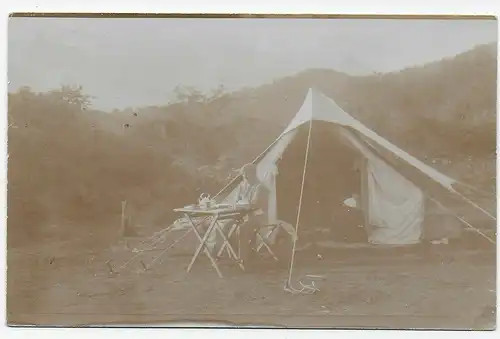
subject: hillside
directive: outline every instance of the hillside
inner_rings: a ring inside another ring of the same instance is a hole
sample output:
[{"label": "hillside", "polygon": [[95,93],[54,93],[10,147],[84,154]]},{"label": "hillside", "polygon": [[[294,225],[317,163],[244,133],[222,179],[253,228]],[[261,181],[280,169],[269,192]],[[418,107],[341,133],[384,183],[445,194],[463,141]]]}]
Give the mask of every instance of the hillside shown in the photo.
[{"label": "hillside", "polygon": [[[257,88],[251,88],[228,94],[223,89],[206,95],[190,88],[180,95],[178,102],[162,107],[147,107],[134,111],[97,112],[86,109],[82,102],[68,99],[64,89],[50,93],[34,93],[28,89],[9,94],[9,123],[17,127],[9,129],[8,200],[8,245],[16,246],[47,238],[61,239],[91,232],[112,235],[119,222],[120,202],[126,199],[133,208],[136,223],[158,226],[166,225],[173,219],[172,208],[193,200],[203,191],[216,192],[235,168],[252,159],[274,140],[297,111],[310,86],[314,86],[333,98],[347,111],[380,134],[416,156],[445,172],[489,191],[494,191],[496,131],[496,45],[482,46],[451,59],[394,73],[359,77],[352,77],[330,70],[309,70]],[[84,96],[80,91],[75,97]]]},{"label": "hillside", "polygon": [[[496,45],[484,45],[455,57],[423,66],[403,70],[399,72],[362,77],[352,77],[330,70],[309,70],[256,89],[251,89],[239,94],[239,99],[225,109],[237,116],[250,116],[254,124],[266,127],[269,133],[260,133],[256,138],[248,128],[244,135],[249,144],[255,145],[254,153],[246,155],[246,160],[256,155],[278,135],[300,107],[309,87],[314,86],[332,98],[349,113],[383,136],[420,159],[448,174],[492,191],[494,184],[496,139],[496,82],[497,76]],[[480,176],[476,176],[475,169],[479,170]],[[485,170],[489,173],[485,181]],[[241,147],[234,150],[239,152]]]}]

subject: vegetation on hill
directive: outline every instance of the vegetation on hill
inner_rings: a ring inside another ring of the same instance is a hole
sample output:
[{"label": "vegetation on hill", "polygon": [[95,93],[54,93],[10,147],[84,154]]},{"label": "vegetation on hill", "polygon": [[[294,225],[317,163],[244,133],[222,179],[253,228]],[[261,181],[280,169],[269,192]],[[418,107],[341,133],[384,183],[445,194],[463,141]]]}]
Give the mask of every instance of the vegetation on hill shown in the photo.
[{"label": "vegetation on hill", "polygon": [[[92,98],[84,94],[82,88],[68,86],[46,93],[36,93],[26,87],[8,96],[9,129],[8,136],[8,239],[10,247],[37,242],[48,237],[62,238],[90,232],[104,233],[119,223],[121,201],[126,200],[133,209],[136,222],[153,225],[165,225],[172,221],[172,208],[193,201],[201,191],[215,193],[231,174],[233,169],[251,160],[276,138],[300,107],[309,87],[314,86],[337,101],[340,106],[380,134],[416,156],[445,172],[486,189],[494,190],[496,131],[496,45],[482,46],[451,59],[393,73],[359,77],[352,77],[330,70],[309,70],[260,87],[230,93],[222,87],[207,95],[191,88],[178,88],[177,101],[161,107],[146,107],[135,110],[100,112],[89,109]],[[434,162],[446,157],[447,163]]]}]

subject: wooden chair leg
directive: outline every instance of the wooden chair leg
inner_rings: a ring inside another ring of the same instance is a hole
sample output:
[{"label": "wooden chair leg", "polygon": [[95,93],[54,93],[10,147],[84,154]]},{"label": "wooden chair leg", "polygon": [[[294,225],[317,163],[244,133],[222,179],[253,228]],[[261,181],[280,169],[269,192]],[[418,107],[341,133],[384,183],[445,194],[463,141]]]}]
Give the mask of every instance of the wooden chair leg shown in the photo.
[{"label": "wooden chair leg", "polygon": [[[272,255],[275,260],[275,261],[279,261],[278,257],[276,256],[272,250],[270,245],[268,244],[267,239],[264,239],[260,233],[257,233],[257,235],[260,239],[264,248],[265,246],[266,248],[271,255]],[[258,250],[257,251],[258,253]]]},{"label": "wooden chair leg", "polygon": [[[288,233],[280,224],[276,224],[274,225],[267,225],[264,227],[262,228],[270,228],[270,230],[266,236],[264,237],[267,239],[269,239],[275,232],[279,232],[280,229],[284,229],[282,230]],[[259,251],[265,246],[263,242],[260,243],[257,249],[257,251]],[[270,246],[269,242],[267,242],[267,245]]]},{"label": "wooden chair leg", "polygon": [[[270,243],[268,242],[268,238],[276,231],[277,227],[280,227],[277,225],[268,225],[263,227],[257,231],[256,236],[260,241],[260,242],[261,243],[256,246],[255,251],[259,254],[262,249],[264,246],[274,259],[274,260],[279,261],[278,257],[276,255],[272,249]],[[264,236],[259,232],[265,228],[270,228],[269,232]]]},{"label": "wooden chair leg", "polygon": [[[270,225],[264,227],[272,227],[270,231],[266,236],[266,238],[270,237],[275,231],[278,226]],[[263,241],[261,241],[261,243],[257,246],[256,251],[258,252],[265,246]],[[261,239],[263,238],[259,230],[259,236]],[[269,245],[268,243],[267,245]]]}]

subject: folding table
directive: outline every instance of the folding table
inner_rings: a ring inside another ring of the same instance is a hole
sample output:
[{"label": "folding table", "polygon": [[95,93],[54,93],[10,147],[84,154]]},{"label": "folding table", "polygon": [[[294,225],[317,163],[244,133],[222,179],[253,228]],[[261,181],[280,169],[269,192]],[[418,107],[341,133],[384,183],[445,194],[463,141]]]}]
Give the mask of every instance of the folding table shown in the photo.
[{"label": "folding table", "polygon": [[[197,237],[200,243],[196,250],[194,255],[186,271],[189,272],[202,251],[206,254],[220,278],[223,278],[222,274],[217,264],[216,260],[208,248],[206,243],[211,232],[217,230],[221,235],[223,239],[223,244],[217,256],[218,258],[224,249],[228,250],[230,259],[235,260],[243,271],[244,269],[239,256],[231,245],[228,239],[232,234],[236,228],[240,226],[245,216],[256,209],[248,207],[238,207],[234,208],[230,207],[228,208],[202,209],[200,208],[180,208],[174,209],[175,212],[179,212],[184,214],[189,223],[191,228]],[[199,227],[201,223],[196,224],[193,219],[198,217],[207,217],[212,219],[208,228],[203,236],[200,234]],[[230,219],[234,222],[227,236],[218,221],[227,220]]]}]

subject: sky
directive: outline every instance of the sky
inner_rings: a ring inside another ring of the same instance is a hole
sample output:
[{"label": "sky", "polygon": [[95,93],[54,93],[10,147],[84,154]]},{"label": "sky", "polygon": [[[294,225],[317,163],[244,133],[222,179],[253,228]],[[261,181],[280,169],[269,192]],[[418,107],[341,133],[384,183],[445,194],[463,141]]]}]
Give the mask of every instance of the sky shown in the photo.
[{"label": "sky", "polygon": [[437,60],[464,52],[479,44],[497,42],[497,22],[492,20],[318,19],[230,19],[134,18],[13,18],[9,19],[8,34],[8,72],[9,90],[13,91],[22,86],[29,86],[38,91],[45,91],[66,84],[82,85],[86,93],[95,97],[93,107],[102,110],[164,104],[171,100],[176,86],[192,86],[206,92],[222,85],[231,90],[247,87],[256,87],[280,77],[291,75],[310,68],[327,68],[355,75],[392,71]]}]

